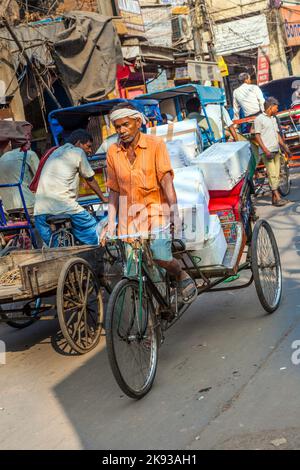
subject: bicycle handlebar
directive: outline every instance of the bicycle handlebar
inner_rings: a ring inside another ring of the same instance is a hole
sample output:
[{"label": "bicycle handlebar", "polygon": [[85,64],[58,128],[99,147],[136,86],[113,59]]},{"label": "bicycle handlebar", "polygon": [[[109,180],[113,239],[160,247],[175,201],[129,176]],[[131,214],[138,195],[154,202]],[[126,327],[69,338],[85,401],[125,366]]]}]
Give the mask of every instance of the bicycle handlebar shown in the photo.
[{"label": "bicycle handlebar", "polygon": [[171,226],[170,222],[168,225],[159,229],[156,229],[150,232],[142,232],[131,234],[127,234],[118,236],[110,237],[106,237],[107,240],[121,240],[130,238],[131,239],[147,239],[151,237],[151,235],[162,233],[167,231]]}]

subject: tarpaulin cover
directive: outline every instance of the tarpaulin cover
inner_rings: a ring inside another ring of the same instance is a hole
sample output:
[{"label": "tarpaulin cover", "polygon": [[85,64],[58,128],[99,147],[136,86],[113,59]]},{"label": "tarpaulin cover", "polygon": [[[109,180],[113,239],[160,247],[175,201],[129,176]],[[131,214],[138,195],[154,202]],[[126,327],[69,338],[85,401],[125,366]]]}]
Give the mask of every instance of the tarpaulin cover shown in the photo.
[{"label": "tarpaulin cover", "polygon": [[122,64],[122,54],[120,42],[113,26],[112,19],[95,13],[74,11],[64,15],[66,29],[57,35],[54,45],[54,49],[55,61],[63,82],[68,89],[71,96],[75,104],[99,100],[108,93],[115,87],[116,72],[117,64]]},{"label": "tarpaulin cover", "polygon": [[16,121],[0,120],[0,143],[4,143],[10,141],[16,144],[21,146],[25,144],[30,141],[31,137],[31,131],[32,127],[31,124],[25,121]]}]

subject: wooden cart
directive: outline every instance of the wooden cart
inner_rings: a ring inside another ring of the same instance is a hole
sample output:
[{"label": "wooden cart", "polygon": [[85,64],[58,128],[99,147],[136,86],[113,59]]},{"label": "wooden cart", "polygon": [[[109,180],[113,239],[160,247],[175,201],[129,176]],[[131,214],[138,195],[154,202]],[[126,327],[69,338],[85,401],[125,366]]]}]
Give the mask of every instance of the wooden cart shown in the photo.
[{"label": "wooden cart", "polygon": [[[0,299],[1,305],[0,320],[16,328],[25,328],[42,317],[48,319],[58,317],[62,335],[73,350],[82,354],[88,352],[96,346],[100,339],[104,320],[103,305],[103,288],[110,292],[113,284],[118,278],[117,270],[109,269],[114,263],[114,259],[105,248],[92,246],[76,246],[71,247],[31,250],[21,250],[13,251],[0,259]],[[53,315],[47,317],[43,316],[44,311],[50,310],[55,306]],[[49,298],[57,300],[52,303],[44,304],[44,299]]]}]

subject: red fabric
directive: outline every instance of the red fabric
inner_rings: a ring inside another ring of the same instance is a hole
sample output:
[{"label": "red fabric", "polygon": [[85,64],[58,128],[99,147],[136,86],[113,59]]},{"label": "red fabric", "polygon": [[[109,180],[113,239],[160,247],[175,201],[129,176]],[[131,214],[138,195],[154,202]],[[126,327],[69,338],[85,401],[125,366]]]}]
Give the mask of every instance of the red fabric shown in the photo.
[{"label": "red fabric", "polygon": [[219,191],[213,190],[215,191],[209,191],[210,197],[211,198],[213,199],[218,198],[225,198],[233,196],[239,196],[241,192],[245,179],[244,177],[232,190],[228,191],[221,190]]},{"label": "red fabric", "polygon": [[8,227],[11,226],[23,227],[27,227],[28,226],[28,222],[22,221],[15,221],[17,222],[12,221],[8,221],[7,224]]},{"label": "red fabric", "polygon": [[[300,111],[300,104],[299,105],[295,105],[292,107],[292,111],[293,110],[299,109]],[[298,115],[297,115],[292,116],[296,119],[300,119],[300,114]]]},{"label": "red fabric", "polygon": [[235,196],[233,196],[221,198],[218,198],[210,199],[209,206],[209,212],[211,213],[215,213],[224,210],[233,209],[236,220],[240,220],[239,207],[239,195]]},{"label": "red fabric", "polygon": [[52,153],[52,152],[58,148],[57,146],[50,148],[42,157],[39,163],[39,165],[36,173],[34,177],[29,186],[30,191],[34,193],[37,191],[39,181],[42,170],[47,160]]}]

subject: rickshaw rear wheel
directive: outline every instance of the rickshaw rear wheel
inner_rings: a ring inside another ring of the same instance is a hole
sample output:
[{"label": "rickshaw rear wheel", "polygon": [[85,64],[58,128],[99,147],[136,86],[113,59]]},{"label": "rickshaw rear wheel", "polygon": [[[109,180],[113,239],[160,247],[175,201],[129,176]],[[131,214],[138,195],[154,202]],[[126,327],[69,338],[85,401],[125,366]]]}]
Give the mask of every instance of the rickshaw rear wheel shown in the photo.
[{"label": "rickshaw rear wheel", "polygon": [[287,196],[290,192],[291,186],[290,174],[289,170],[289,166],[286,160],[284,159],[281,164],[280,173],[280,180],[279,189],[278,187],[279,192],[283,197]]},{"label": "rickshaw rear wheel", "polygon": [[58,281],[57,292],[57,310],[58,318],[62,334],[71,348],[79,354],[83,354],[92,350],[99,342],[103,326],[103,304],[101,288],[97,278],[90,265],[86,260],[76,257],[68,260],[61,271]]},{"label": "rickshaw rear wheel", "polygon": [[146,395],[150,390],[153,384],[155,377],[157,368],[159,343],[158,332],[159,327],[151,298],[151,294],[143,291],[142,296],[142,305],[140,310],[140,300],[139,284],[136,280],[122,279],[115,287],[110,297],[107,309],[106,324],[106,339],[108,356],[112,371],[117,382],[124,393],[131,398],[140,399]]},{"label": "rickshaw rear wheel", "polygon": [[275,237],[271,227],[265,220],[261,219],[255,224],[252,237],[251,246],[251,267],[258,297],[263,308],[269,313],[273,313],[278,307],[280,303],[282,292],[282,275],[280,257]]},{"label": "rickshaw rear wheel", "polygon": [[[41,298],[37,298],[36,300],[28,302],[24,305],[22,311],[22,315],[24,315],[24,320],[7,320],[6,324],[10,326],[11,327],[18,329],[23,329],[28,327],[40,319],[40,314],[39,314],[41,302]],[[9,318],[6,314],[2,314],[4,315],[8,318]]]}]

